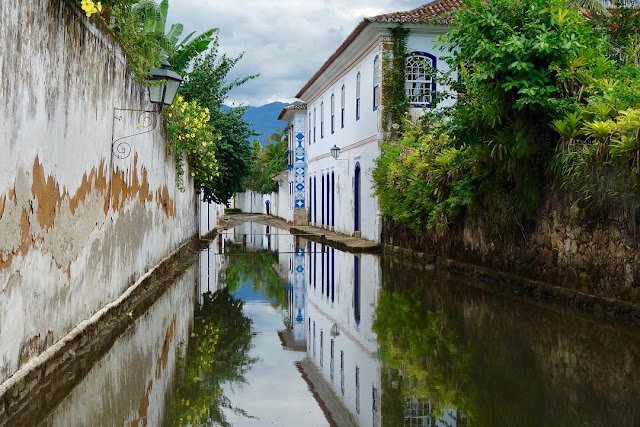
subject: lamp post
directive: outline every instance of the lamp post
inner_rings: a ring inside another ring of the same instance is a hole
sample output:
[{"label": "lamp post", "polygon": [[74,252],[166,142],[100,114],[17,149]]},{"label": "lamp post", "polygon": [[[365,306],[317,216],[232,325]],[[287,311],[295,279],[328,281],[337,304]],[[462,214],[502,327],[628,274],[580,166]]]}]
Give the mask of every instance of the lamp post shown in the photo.
[{"label": "lamp post", "polygon": [[[127,140],[133,137],[151,132],[156,128],[158,121],[158,117],[161,113],[163,105],[172,105],[183,78],[177,73],[169,69],[170,65],[166,60],[162,60],[161,68],[151,70],[149,74],[149,79],[152,83],[149,88],[149,98],[151,103],[155,105],[160,105],[159,109],[147,110],[120,108],[114,108],[112,135],[112,152],[115,157],[119,159],[124,159],[129,157],[133,149]],[[122,121],[123,117],[123,112],[132,112],[137,113],[135,126],[138,132],[115,139],[115,120]]]}]

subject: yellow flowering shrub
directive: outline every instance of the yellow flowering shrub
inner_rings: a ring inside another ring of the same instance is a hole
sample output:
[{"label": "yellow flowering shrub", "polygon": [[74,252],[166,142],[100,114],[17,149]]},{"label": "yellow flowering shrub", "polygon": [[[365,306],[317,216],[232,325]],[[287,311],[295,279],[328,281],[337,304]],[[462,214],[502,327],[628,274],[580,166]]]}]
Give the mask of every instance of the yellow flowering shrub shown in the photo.
[{"label": "yellow flowering shrub", "polygon": [[102,12],[102,5],[101,1],[95,2],[91,0],[81,0],[81,7],[84,12],[85,12],[87,17],[91,17],[92,15],[97,13]]},{"label": "yellow flowering shrub", "polygon": [[210,116],[209,109],[201,107],[196,101],[186,102],[182,96],[178,96],[172,105],[164,110],[164,118],[168,133],[169,139],[168,147],[170,152],[176,156],[179,188],[183,188],[181,178],[185,172],[185,160],[190,175],[194,180],[197,189],[207,188],[212,185],[215,177],[219,176],[219,167],[215,152],[215,145],[214,141],[222,138],[210,124]]}]

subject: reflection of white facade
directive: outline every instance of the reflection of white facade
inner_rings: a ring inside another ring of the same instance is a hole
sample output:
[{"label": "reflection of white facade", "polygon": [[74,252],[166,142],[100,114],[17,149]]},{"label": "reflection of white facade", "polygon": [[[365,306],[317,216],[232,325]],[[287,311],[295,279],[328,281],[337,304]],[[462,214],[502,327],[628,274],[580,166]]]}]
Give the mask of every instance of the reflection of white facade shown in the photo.
[{"label": "reflection of white facade", "polygon": [[306,265],[307,311],[306,327],[307,333],[307,354],[326,382],[355,421],[361,426],[380,425],[381,367],[377,357],[377,341],[372,329],[381,278],[380,259],[373,255],[357,255],[341,252],[328,247],[323,251],[322,245],[312,242],[306,247],[309,252]]},{"label": "reflection of white facade", "polygon": [[200,236],[203,236],[217,228],[218,222],[218,218],[224,215],[225,206],[220,204],[210,203],[205,202],[201,200],[199,208]]},{"label": "reflection of white facade", "polygon": [[[380,154],[380,144],[386,131],[380,127],[383,112],[382,97],[383,57],[393,44],[389,28],[401,25],[408,30],[406,69],[406,92],[414,114],[433,107],[437,95],[450,89],[438,86],[430,73],[431,69],[448,72],[448,66],[442,57],[443,53],[436,46],[436,38],[447,30],[447,25],[434,24],[458,6],[459,0],[436,0],[414,10],[376,16],[363,20],[296,95],[305,104],[284,109],[279,118],[289,121],[289,128],[295,128],[290,140],[303,146],[300,150],[301,169],[294,164],[289,180],[304,191],[300,206],[306,208],[307,221],[316,226],[356,235],[375,241],[380,241],[382,222],[372,183],[372,174],[375,160]],[[334,146],[340,149],[339,159],[335,160],[329,153]],[[449,105],[454,101],[448,100],[439,105]]]}]

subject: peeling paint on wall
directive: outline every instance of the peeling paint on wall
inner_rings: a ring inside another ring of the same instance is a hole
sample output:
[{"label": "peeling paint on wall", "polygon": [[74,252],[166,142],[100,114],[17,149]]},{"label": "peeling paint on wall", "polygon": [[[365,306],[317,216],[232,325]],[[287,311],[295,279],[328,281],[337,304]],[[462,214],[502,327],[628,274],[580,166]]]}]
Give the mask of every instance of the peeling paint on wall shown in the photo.
[{"label": "peeling paint on wall", "polygon": [[[149,189],[148,174],[144,167],[138,173],[138,158],[136,154],[132,170],[117,170],[113,172],[109,187],[106,180],[105,161],[101,160],[99,165],[83,175],[82,182],[71,197],[69,190],[60,186],[52,175],[46,173],[38,157],[34,161],[32,171],[31,196],[20,193],[26,188],[24,180],[8,197],[15,202],[7,207],[6,220],[0,214],[0,235],[10,236],[4,242],[0,242],[0,271],[9,268],[17,255],[26,255],[29,250],[52,237],[48,234],[66,233],[66,229],[54,228],[58,217],[73,218],[89,196],[94,195],[98,198],[104,198],[104,215],[97,215],[96,226],[110,211],[116,212],[123,208],[127,202],[136,201],[142,204],[153,201],[154,197]],[[176,216],[175,201],[171,198],[167,184],[155,191],[157,204],[168,217],[172,218]],[[2,214],[5,210],[4,196],[2,196]],[[59,266],[68,268],[70,260]],[[26,179],[29,175],[24,171],[21,176]]]},{"label": "peeling paint on wall", "polygon": [[134,151],[129,159],[116,159],[111,152],[112,138],[130,134],[135,127],[135,118],[126,115],[114,124],[114,108],[150,110],[147,90],[133,81],[126,68],[126,59],[117,39],[97,21],[88,20],[73,0],[44,0],[37,2],[0,1],[0,99],[8,101],[0,104],[0,194],[0,384],[21,366],[120,295],[134,281],[197,232],[195,192],[189,184],[183,192],[176,188],[175,160],[166,154],[166,136],[161,126],[151,132],[130,139]]}]

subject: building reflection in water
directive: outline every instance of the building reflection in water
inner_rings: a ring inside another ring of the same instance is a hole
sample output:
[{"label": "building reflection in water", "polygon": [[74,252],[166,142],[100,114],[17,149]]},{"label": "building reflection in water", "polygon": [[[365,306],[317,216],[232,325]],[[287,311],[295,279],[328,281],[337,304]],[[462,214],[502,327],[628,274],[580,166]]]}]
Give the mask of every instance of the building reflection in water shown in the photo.
[{"label": "building reflection in water", "polygon": [[[549,425],[637,425],[640,383],[640,336],[635,328],[614,324],[561,307],[541,306],[530,301],[465,283],[454,276],[428,270],[395,258],[345,253],[319,243],[254,224],[246,224],[227,235],[227,244],[239,245],[248,251],[270,248],[275,272],[287,282],[283,303],[283,328],[279,333],[284,350],[300,352],[299,371],[329,420],[336,425],[382,426]],[[217,265],[219,275],[225,275],[224,260]]]},{"label": "building reflection in water", "polygon": [[[356,255],[341,252],[314,242],[308,242],[307,247],[309,254],[307,262],[307,337],[308,348],[307,355],[311,365],[305,365],[309,378],[320,380],[329,386],[334,395],[325,398],[337,397],[338,405],[332,405],[334,412],[332,416],[338,424],[346,422],[359,425],[380,425],[381,366],[377,356],[377,343],[372,328],[381,275],[379,258],[373,255]],[[317,390],[324,390],[323,384],[313,384]]]}]

